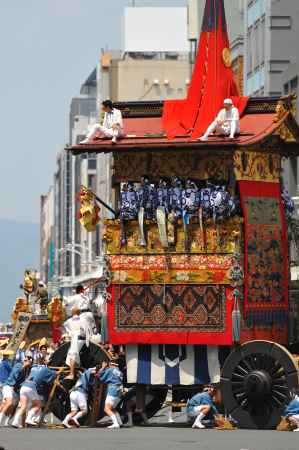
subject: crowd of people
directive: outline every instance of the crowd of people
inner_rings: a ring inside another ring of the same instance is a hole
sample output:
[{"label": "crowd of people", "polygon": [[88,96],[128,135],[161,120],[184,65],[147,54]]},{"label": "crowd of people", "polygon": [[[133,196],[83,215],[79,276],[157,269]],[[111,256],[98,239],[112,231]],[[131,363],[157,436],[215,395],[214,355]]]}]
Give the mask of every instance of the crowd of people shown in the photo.
[{"label": "crowd of people", "polygon": [[[0,409],[0,426],[11,426],[15,428],[21,428],[25,425],[30,426],[36,426],[40,424],[43,406],[46,402],[51,388],[57,376],[57,371],[47,365],[45,358],[34,360],[30,351],[26,354],[22,361],[15,359],[12,363],[9,361],[10,351],[3,350],[0,366],[0,374],[2,397]],[[111,428],[120,428],[122,422],[116,408],[121,398],[123,388],[122,373],[118,368],[118,363],[114,361],[109,364],[105,362],[100,367],[90,368],[81,373],[70,393],[70,412],[62,422],[65,427],[80,426],[79,419],[87,415],[89,410],[88,403],[88,395],[97,378],[107,385],[107,393],[105,403],[105,412],[112,420]]]},{"label": "crowd of people", "polygon": [[[10,352],[3,350],[2,355],[2,360],[0,364],[0,377],[2,396],[2,400],[0,408],[0,426],[17,428],[30,427],[36,427],[44,422],[44,409],[52,386],[57,376],[57,369],[51,368],[47,363],[48,353],[44,352],[48,345],[42,344],[37,360],[33,358],[31,350],[27,352],[22,360],[16,359],[11,363],[9,359]],[[105,362],[98,366],[76,373],[77,380],[69,392],[70,409],[62,421],[62,425],[66,428],[79,427],[90,411],[94,399],[89,396],[91,392],[95,395],[94,387],[98,381],[106,385],[104,413],[112,420],[109,429],[118,429],[124,426],[118,407],[125,392],[123,384],[123,372],[119,369],[117,360],[113,360],[109,363]],[[205,429],[206,423],[213,424],[218,414],[218,407],[221,403],[221,393],[215,386],[209,385],[188,400],[186,407],[187,422],[195,429]],[[293,426],[294,431],[299,431],[299,396],[295,396],[286,407],[283,415]],[[126,426],[133,426],[133,414],[129,401],[126,412],[127,420]],[[147,424],[147,416],[143,413],[143,421]]]},{"label": "crowd of people", "polygon": [[[35,360],[32,355],[32,351],[28,351],[22,360],[16,358],[12,364],[9,360],[10,351],[3,351],[0,366],[0,375],[2,394],[2,402],[0,408],[0,426],[19,428],[27,427],[35,427],[41,424],[43,420],[43,408],[46,402],[51,388],[57,376],[57,371],[47,365],[48,352],[45,354],[46,343],[39,348],[40,356]],[[123,375],[119,368],[116,360],[112,360],[110,363],[104,362],[100,365],[81,372],[69,395],[70,405],[70,410],[62,422],[64,428],[80,427],[80,419],[84,419],[90,410],[90,393],[97,380],[107,385],[104,411],[106,415],[110,417],[112,423],[107,427],[113,429],[121,428],[124,424],[117,408],[122,398],[124,392],[123,383]],[[188,422],[192,422],[192,428],[204,429],[203,419],[213,420],[214,415],[218,413],[216,405],[218,392],[213,386],[208,386],[202,392],[197,394],[188,401],[186,412],[187,412]],[[133,426],[133,415],[129,402],[127,414],[128,418],[127,426]],[[143,412],[143,419],[147,424],[147,418]]]}]

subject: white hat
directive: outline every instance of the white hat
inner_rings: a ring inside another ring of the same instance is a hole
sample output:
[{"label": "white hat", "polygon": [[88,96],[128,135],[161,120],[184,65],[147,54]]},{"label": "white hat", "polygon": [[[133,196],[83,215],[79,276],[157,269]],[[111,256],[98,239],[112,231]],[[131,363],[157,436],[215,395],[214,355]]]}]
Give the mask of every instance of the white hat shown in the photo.
[{"label": "white hat", "polygon": [[233,105],[233,101],[229,98],[227,98],[224,100],[224,104],[231,105]]}]

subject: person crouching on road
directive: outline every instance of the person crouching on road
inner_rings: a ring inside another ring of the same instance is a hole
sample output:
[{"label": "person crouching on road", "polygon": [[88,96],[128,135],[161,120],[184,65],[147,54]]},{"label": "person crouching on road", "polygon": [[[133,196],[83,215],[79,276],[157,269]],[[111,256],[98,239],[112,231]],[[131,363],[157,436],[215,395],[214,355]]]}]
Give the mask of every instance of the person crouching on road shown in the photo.
[{"label": "person crouching on road", "polygon": [[292,431],[297,432],[299,432],[299,397],[297,394],[294,399],[292,399],[288,405],[286,407],[283,414],[283,417],[285,417],[290,421],[295,423],[297,427]]},{"label": "person crouching on road", "polygon": [[0,419],[0,423],[4,422],[4,426],[9,426],[9,421],[13,413],[15,406],[18,402],[18,395],[21,385],[25,380],[31,368],[33,360],[30,356],[25,356],[23,362],[16,362],[13,367],[2,389],[3,403],[1,408]]},{"label": "person crouching on road", "polygon": [[108,365],[107,361],[102,363],[102,369],[100,370],[99,377],[102,382],[107,384],[107,394],[105,402],[105,406],[104,410],[106,414],[110,417],[112,421],[112,425],[108,426],[108,428],[120,428],[123,424],[120,416],[116,408],[120,401],[123,389],[123,373],[119,370],[117,362],[112,361]]},{"label": "person crouching on road", "polygon": [[29,410],[25,420],[25,424],[31,426],[37,426],[39,421],[41,409],[41,400],[44,393],[54,381],[56,377],[56,372],[50,369],[45,365],[33,365],[29,375],[22,384],[20,391],[20,399],[17,412],[11,425],[16,428],[23,428],[23,418],[25,415],[27,410]]},{"label": "person crouching on road", "polygon": [[187,416],[189,421],[195,419],[192,428],[204,429],[206,426],[201,422],[204,418],[208,420],[213,420],[214,416],[218,413],[216,406],[214,402],[214,397],[216,394],[216,389],[212,386],[207,386],[202,393],[197,394],[190,399],[187,403]]},{"label": "person crouching on road", "polygon": [[88,369],[82,374],[75,385],[70,394],[71,411],[65,418],[62,423],[66,428],[72,428],[70,422],[72,422],[77,426],[75,427],[80,427],[79,419],[87,415],[88,411],[88,396],[90,388],[93,386],[95,379],[99,372],[99,370],[97,367]]}]

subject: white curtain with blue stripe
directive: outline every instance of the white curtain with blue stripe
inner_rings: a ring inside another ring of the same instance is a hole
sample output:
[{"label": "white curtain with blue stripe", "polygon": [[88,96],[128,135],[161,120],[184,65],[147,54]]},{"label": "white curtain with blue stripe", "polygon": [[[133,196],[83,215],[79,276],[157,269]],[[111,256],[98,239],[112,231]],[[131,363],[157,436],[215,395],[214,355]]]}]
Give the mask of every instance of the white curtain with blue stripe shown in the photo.
[{"label": "white curtain with blue stripe", "polygon": [[126,345],[127,379],[129,383],[135,383],[157,385],[188,385],[214,383],[220,382],[220,373],[221,367],[229,350],[227,347],[210,346],[202,345]]}]

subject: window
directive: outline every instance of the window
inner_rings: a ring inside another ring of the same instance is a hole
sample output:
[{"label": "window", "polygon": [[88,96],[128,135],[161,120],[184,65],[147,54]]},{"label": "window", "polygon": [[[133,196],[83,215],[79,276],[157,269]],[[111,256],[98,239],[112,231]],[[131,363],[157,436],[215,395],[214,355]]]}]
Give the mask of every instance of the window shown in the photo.
[{"label": "window", "polygon": [[96,159],[89,159],[88,162],[88,169],[92,169],[96,170],[97,166],[97,162]]},{"label": "window", "polygon": [[297,92],[298,84],[298,76],[297,76],[291,80],[290,83],[290,88],[291,92]]},{"label": "window", "polygon": [[251,27],[252,26],[265,14],[266,8],[265,4],[265,0],[256,0],[248,4],[247,11],[247,27]]},{"label": "window", "polygon": [[291,29],[292,27],[292,18],[289,16],[271,16],[270,21],[270,25],[271,29]]}]

